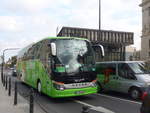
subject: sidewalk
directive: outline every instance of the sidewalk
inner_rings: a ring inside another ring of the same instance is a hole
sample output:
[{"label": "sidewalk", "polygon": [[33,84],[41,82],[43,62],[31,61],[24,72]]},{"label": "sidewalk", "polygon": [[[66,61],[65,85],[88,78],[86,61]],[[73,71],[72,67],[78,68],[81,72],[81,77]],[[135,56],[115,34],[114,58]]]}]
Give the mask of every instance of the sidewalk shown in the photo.
[{"label": "sidewalk", "polygon": [[[18,103],[15,107],[14,104],[13,104],[14,102],[14,94],[13,90],[12,93],[10,97],[8,95],[8,90],[6,91],[1,82],[1,78],[0,81],[0,113],[29,113],[29,102],[23,98],[23,97],[18,94]],[[38,104],[34,103],[34,113],[45,113],[36,105]]]}]

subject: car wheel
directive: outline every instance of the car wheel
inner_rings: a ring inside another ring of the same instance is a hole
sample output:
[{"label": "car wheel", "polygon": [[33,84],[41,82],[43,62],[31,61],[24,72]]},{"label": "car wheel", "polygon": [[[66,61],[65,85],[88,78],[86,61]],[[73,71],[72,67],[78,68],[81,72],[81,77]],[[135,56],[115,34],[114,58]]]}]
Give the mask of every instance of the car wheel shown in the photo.
[{"label": "car wheel", "polygon": [[137,98],[138,100],[141,94],[141,92],[139,88],[132,88],[130,91],[130,95],[132,99],[136,100]]},{"label": "car wheel", "polygon": [[39,81],[37,85],[37,89],[40,94],[41,92],[41,82]]}]

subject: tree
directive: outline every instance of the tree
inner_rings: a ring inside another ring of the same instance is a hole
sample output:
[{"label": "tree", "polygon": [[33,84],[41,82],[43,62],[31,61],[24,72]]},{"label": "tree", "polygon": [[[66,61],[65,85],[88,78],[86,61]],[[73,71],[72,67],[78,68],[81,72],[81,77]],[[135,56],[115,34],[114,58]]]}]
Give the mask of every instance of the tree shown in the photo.
[{"label": "tree", "polygon": [[17,56],[12,56],[7,62],[5,66],[8,67],[14,67],[14,65],[16,65],[17,60]]}]

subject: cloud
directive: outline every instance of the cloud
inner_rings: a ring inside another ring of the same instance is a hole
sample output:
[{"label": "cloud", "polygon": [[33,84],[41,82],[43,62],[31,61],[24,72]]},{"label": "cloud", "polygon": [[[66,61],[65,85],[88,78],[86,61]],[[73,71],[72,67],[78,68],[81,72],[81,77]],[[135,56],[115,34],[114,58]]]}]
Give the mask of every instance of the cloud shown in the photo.
[{"label": "cloud", "polygon": [[[56,36],[56,30],[57,26],[65,26],[94,28],[98,28],[98,11],[99,7],[98,0],[92,0],[94,1],[88,0],[2,0],[0,6],[0,37],[4,37],[0,41],[1,44],[0,47],[1,52],[4,48],[11,47],[23,47],[33,42],[40,40],[45,37],[50,36]],[[141,27],[141,11],[138,5],[140,4],[139,0],[101,0],[102,4],[102,16],[101,21],[102,25],[102,29],[111,30],[128,31],[135,32],[135,46],[139,48],[140,43]]]},{"label": "cloud", "polygon": [[3,9],[6,12],[10,13],[14,15],[32,15],[41,13],[45,13],[48,9],[49,11],[52,10],[57,10],[57,7],[59,10],[59,7],[64,6],[64,7],[68,5],[68,6],[70,5],[72,0],[2,0],[1,4],[0,5]]},{"label": "cloud", "polygon": [[[34,16],[30,16],[18,17],[17,19],[13,19],[16,17],[11,17],[3,18],[1,15],[0,18],[1,21],[0,26],[0,32],[1,32],[0,36],[2,37],[0,41],[1,44],[0,49],[2,50],[6,48],[15,47],[22,47],[26,46],[34,41],[35,42],[42,39],[43,38],[50,36],[56,36],[56,32],[57,24],[58,23],[56,19],[50,16],[46,15],[38,15]],[[19,22],[21,23],[22,26],[18,26],[20,25]],[[19,21],[17,21],[19,17]]]},{"label": "cloud", "polygon": [[20,12],[25,13],[35,13],[43,10],[44,9],[48,8],[54,1],[55,0],[2,0],[1,5],[2,3],[2,6],[6,11],[14,13],[19,13],[17,12],[22,13]]},{"label": "cloud", "polygon": [[6,16],[0,16],[0,32],[14,32],[21,31],[21,30],[23,26],[21,22],[20,22],[18,17]]}]

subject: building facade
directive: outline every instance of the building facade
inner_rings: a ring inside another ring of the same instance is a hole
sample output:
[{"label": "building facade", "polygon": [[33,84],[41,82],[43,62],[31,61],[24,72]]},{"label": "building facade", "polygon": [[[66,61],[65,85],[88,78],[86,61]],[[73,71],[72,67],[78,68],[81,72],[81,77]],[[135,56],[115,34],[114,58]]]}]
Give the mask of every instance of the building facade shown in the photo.
[{"label": "building facade", "polygon": [[126,61],[137,61],[141,60],[141,56],[139,55],[141,55],[141,51],[139,49],[137,52],[136,47],[128,46],[126,48]]},{"label": "building facade", "polygon": [[141,2],[143,3],[139,5],[142,7],[142,29],[141,44],[141,59],[144,60],[149,60],[150,58],[150,0],[144,0]]},{"label": "building facade", "polygon": [[133,44],[133,38],[134,34],[131,32],[123,32],[108,30],[100,30],[100,31],[97,29],[78,28],[75,27],[63,27],[62,30],[61,28],[57,34],[57,36],[70,37],[78,37],[85,38],[89,39],[92,43],[93,45],[100,44],[104,46],[105,54],[104,60],[103,58],[102,60],[98,52],[95,54],[96,58],[96,61],[122,61],[126,60],[126,54],[125,56],[126,50],[126,46]]},{"label": "building facade", "polygon": [[136,53],[136,48],[131,46],[127,46],[126,49],[126,61],[132,61],[134,56],[135,51]]}]

